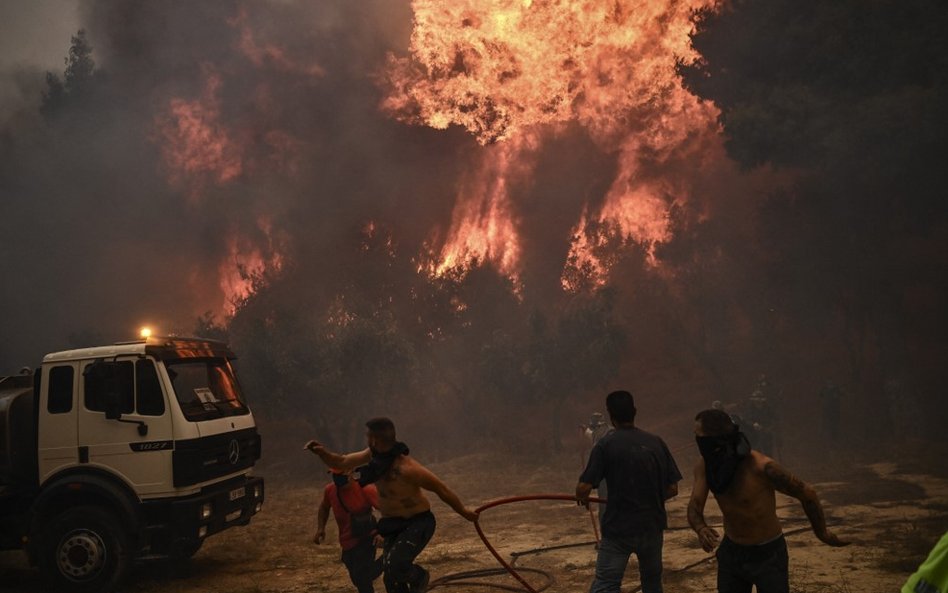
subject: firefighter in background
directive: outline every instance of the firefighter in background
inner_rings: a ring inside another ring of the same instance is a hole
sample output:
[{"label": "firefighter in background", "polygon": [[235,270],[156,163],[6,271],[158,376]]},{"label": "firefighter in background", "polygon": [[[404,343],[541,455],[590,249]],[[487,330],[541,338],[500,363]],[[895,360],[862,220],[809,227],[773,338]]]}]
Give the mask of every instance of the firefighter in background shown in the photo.
[{"label": "firefighter in background", "polygon": [[[614,430],[612,426],[603,420],[603,414],[599,412],[595,412],[591,414],[589,423],[585,425],[581,425],[585,439],[586,449],[583,453],[583,467],[585,467],[585,461],[589,451],[593,448],[600,439]],[[606,481],[604,480],[598,485],[596,497],[603,499],[607,499],[607,490]],[[601,525],[602,517],[601,512],[599,518]]]},{"label": "firefighter in background", "polygon": [[599,412],[595,412],[591,414],[589,425],[583,425],[584,431],[592,447],[606,434],[612,430],[613,430],[611,426],[603,420],[603,414]]}]

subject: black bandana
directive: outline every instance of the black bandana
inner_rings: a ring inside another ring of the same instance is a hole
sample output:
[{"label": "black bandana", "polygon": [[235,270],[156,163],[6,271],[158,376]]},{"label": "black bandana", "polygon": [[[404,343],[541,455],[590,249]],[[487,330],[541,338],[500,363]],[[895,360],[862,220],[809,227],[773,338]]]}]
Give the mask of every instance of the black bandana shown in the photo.
[{"label": "black bandana", "polygon": [[711,491],[716,494],[725,492],[732,481],[738,467],[743,459],[749,455],[751,447],[746,437],[742,432],[736,430],[730,434],[718,436],[700,436],[696,437],[698,448],[705,462],[707,482]]},{"label": "black bandana", "polygon": [[349,479],[346,474],[342,473],[331,472],[332,479],[337,488],[342,488],[348,485]]},{"label": "black bandana", "polygon": [[371,449],[372,457],[369,463],[356,469],[359,475],[358,481],[361,486],[364,486],[376,482],[386,474],[398,457],[409,453],[409,449],[403,442],[396,442],[392,448],[384,453]]}]

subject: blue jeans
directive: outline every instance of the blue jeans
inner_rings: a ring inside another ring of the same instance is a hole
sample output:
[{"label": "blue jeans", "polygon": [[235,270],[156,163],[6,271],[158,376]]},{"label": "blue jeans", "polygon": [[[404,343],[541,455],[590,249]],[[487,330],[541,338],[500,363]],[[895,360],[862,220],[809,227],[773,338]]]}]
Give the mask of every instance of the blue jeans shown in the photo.
[{"label": "blue jeans", "polygon": [[631,554],[635,552],[638,562],[643,593],[662,593],[662,565],[663,531],[657,530],[623,538],[603,537],[599,547],[594,580],[590,588],[590,593],[619,593],[622,580]]}]

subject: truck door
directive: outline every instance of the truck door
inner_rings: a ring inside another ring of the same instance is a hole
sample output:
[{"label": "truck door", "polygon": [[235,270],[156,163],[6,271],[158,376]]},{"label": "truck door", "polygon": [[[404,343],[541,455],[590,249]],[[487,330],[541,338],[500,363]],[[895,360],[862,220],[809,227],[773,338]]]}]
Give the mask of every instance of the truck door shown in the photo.
[{"label": "truck door", "polygon": [[[78,404],[78,434],[81,462],[100,467],[123,477],[142,498],[164,494],[173,490],[172,471],[173,430],[169,403],[158,378],[154,360],[146,357],[119,357],[105,361],[85,361],[79,381],[82,385],[80,400]],[[106,407],[116,402],[109,402],[108,391],[118,394],[118,419],[106,418]],[[93,372],[92,365],[113,365],[107,373]],[[111,383],[107,386],[102,376],[107,376]]]},{"label": "truck door", "polygon": [[40,484],[57,471],[78,464],[77,433],[77,418],[75,412],[75,392],[78,385],[77,364],[67,362],[44,366],[41,371],[40,400],[38,406],[38,423],[37,456]]}]

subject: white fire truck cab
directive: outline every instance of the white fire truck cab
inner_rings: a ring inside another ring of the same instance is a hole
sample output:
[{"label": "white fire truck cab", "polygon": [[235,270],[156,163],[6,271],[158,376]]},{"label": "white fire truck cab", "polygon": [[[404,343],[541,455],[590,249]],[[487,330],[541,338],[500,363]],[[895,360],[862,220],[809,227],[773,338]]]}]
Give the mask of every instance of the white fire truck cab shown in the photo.
[{"label": "white fire truck cab", "polygon": [[52,353],[44,357],[41,368],[0,379],[0,549],[23,549],[57,590],[86,592],[114,590],[126,575],[133,559],[156,556],[187,558],[196,553],[206,537],[234,526],[247,525],[264,503],[264,480],[251,472],[261,453],[261,441],[251,412],[242,394],[232,365],[235,355],[221,342],[197,338],[149,337],[138,341]]}]

